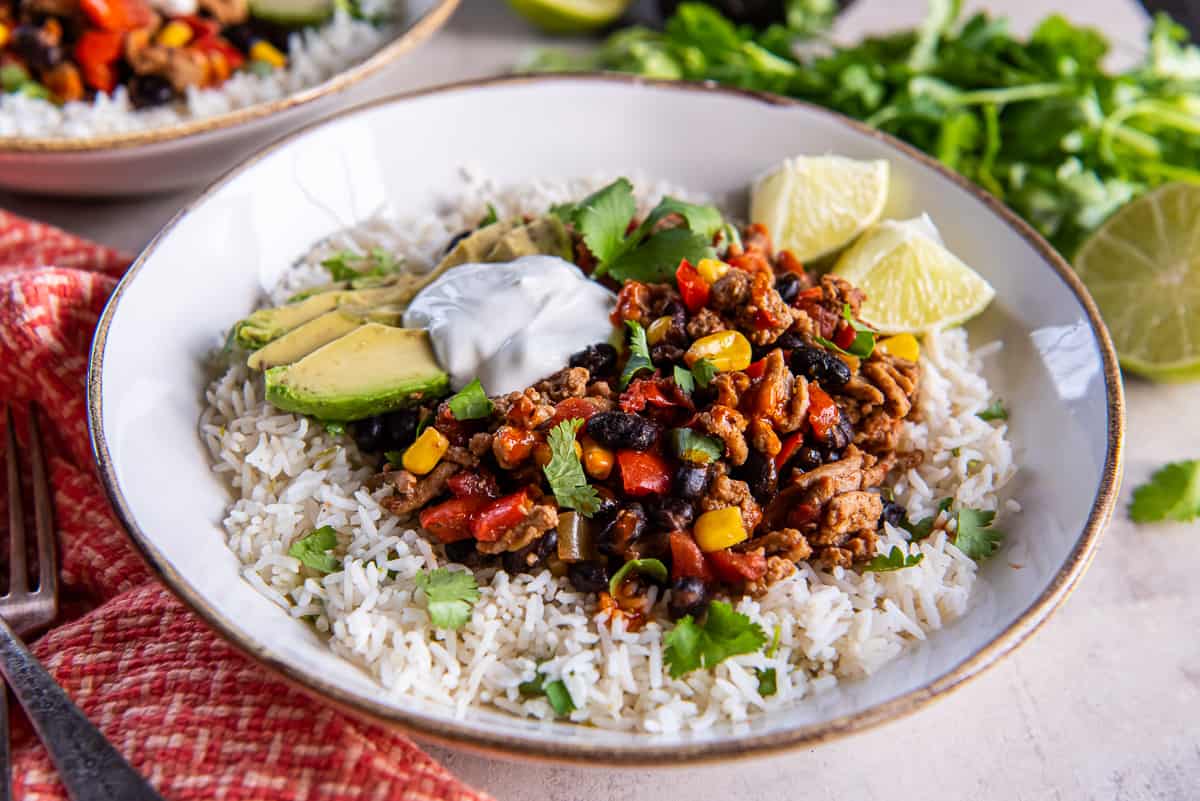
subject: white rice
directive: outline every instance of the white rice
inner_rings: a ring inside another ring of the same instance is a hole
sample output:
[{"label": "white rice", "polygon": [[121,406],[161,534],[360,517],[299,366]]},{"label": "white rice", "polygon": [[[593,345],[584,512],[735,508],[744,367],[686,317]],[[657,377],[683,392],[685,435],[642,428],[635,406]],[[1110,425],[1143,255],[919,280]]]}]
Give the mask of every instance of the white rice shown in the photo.
[{"label": "white rice", "polygon": [[[757,599],[740,599],[736,608],[779,637],[779,648],[770,658],[762,651],[729,659],[714,668],[671,680],[664,665],[662,636],[673,625],[663,617],[633,633],[597,620],[595,603],[546,571],[535,575],[479,574],[482,595],[467,626],[458,631],[432,630],[413,576],[442,563],[442,549],[392,517],[377,503],[390,489],[367,492],[362,483],[372,472],[348,437],[333,436],[311,420],[280,412],[263,401],[261,380],[237,364],[210,385],[201,429],[217,470],[230,484],[236,497],[224,522],[228,545],[242,562],[244,578],[294,616],[312,618],[335,652],[373,674],[389,694],[421,697],[449,706],[460,716],[474,705],[489,705],[523,716],[549,720],[555,715],[546,698],[523,697],[517,687],[540,672],[564,682],[576,707],[569,719],[605,728],[669,733],[734,723],[835,686],[841,679],[863,679],[967,610],[977,569],[939,530],[916,545],[889,525],[880,542],[880,553],[895,547],[925,558],[915,567],[889,573],[824,572],[807,565]],[[893,492],[914,519],[932,514],[943,497],[977,508],[999,509],[999,492],[1015,472],[1006,424],[985,423],[975,415],[992,400],[978,355],[999,345],[969,351],[967,333],[960,329],[925,338],[918,422],[905,424],[902,447],[926,450],[925,462],[899,478]],[[289,279],[282,295],[324,276],[313,267],[330,248],[382,246],[410,256],[414,265],[424,265],[447,237],[481,215],[485,199],[493,199],[502,214],[542,211],[551,203],[582,195],[598,181],[545,183],[513,190],[491,186],[474,178],[461,203],[430,219],[389,221],[383,216],[319,246]],[[292,541],[325,524],[338,530],[344,569],[326,576],[315,576],[286,553]],[[761,698],[755,668],[776,668],[777,693]],[[656,198],[664,188],[636,182]]]},{"label": "white rice", "polygon": [[354,18],[339,8],[331,20],[319,28],[306,29],[292,34],[287,66],[263,76],[240,70],[219,87],[207,89],[189,88],[185,99],[167,106],[138,110],[133,107],[124,86],[117,87],[111,95],[99,94],[90,102],[76,101],[60,106],[50,101],[18,94],[5,94],[0,102],[0,136],[79,138],[126,133],[168,126],[195,119],[215,116],[257,104],[273,101],[322,82],[364,59],[387,42],[394,32],[390,25],[376,25]]}]

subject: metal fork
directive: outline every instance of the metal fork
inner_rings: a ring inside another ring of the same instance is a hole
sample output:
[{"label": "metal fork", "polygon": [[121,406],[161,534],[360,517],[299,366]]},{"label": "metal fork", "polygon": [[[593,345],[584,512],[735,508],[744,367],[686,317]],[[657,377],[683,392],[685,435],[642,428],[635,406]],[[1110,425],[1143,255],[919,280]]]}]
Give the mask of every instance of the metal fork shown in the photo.
[{"label": "metal fork", "polygon": [[[161,797],[123,758],[42,667],[18,637],[50,624],[57,615],[57,573],[52,504],[36,407],[29,406],[29,455],[33,490],[38,563],[38,588],[29,589],[25,528],[16,433],[11,406],[5,408],[7,438],[6,453],[9,514],[10,557],[9,591],[0,598],[0,671],[25,710],[51,758],[72,801],[162,801]],[[6,691],[0,686],[0,769],[0,801],[11,800],[11,769]]]}]

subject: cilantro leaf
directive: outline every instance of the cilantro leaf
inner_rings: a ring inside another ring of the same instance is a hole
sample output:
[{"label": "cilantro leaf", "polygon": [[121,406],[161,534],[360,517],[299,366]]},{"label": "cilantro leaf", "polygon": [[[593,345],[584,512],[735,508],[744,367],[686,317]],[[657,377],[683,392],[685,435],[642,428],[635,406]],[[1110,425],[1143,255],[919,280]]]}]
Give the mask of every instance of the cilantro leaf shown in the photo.
[{"label": "cilantro leaf", "polygon": [[549,431],[548,442],[552,455],[550,460],[542,469],[559,506],[574,509],[587,518],[599,510],[600,500],[597,490],[589,485],[580,460],[575,450],[575,434],[584,421],[578,417],[560,422]]},{"label": "cilantro leaf", "polygon": [[455,420],[464,421],[485,418],[491,415],[494,406],[484,391],[478,377],[446,401]]},{"label": "cilantro leaf", "polygon": [[1155,522],[1167,520],[1188,522],[1200,517],[1200,459],[1170,463],[1157,470],[1148,481],[1135,489],[1130,507],[1130,518],[1137,523]]},{"label": "cilantro leaf", "polygon": [[910,541],[916,542],[926,538],[932,534],[937,516],[943,512],[948,512],[953,502],[953,498],[944,498],[939,503],[935,515],[924,518],[914,524],[906,518],[899,526],[910,534]]},{"label": "cilantro leaf", "polygon": [[703,624],[697,624],[691,615],[681,618],[673,629],[664,636],[664,656],[671,678],[678,678],[698,668],[710,669],[729,657],[756,651],[766,642],[766,636],[761,627],[746,616],[735,611],[728,602],[712,601]]},{"label": "cilantro leaf", "polygon": [[764,698],[774,696],[777,691],[777,670],[773,668],[755,668],[756,676],[758,680],[758,692],[760,696]]},{"label": "cilantro leaf", "polygon": [[960,508],[957,514],[957,526],[954,543],[965,555],[977,562],[991,556],[997,551],[1004,539],[1004,533],[990,528],[996,512],[966,508]]},{"label": "cilantro leaf", "polygon": [[387,462],[394,467],[398,467],[402,466],[403,455],[403,451],[386,451],[384,455]]},{"label": "cilantro leaf", "polygon": [[624,390],[636,374],[643,370],[653,370],[654,366],[651,360],[645,331],[641,324],[634,320],[627,320],[626,324],[629,330],[630,350],[630,355],[620,378],[620,386]]},{"label": "cilantro leaf", "polygon": [[877,555],[863,567],[863,571],[874,572],[889,572],[917,565],[923,560],[924,554],[906,555],[900,547],[894,545],[887,555]]},{"label": "cilantro leaf", "polygon": [[715,251],[704,237],[683,228],[670,228],[652,235],[637,247],[627,249],[612,261],[607,271],[615,280],[622,281],[634,280],[646,283],[666,282],[672,280],[681,262],[687,260],[694,264],[702,259],[714,256]]},{"label": "cilantro leaf", "polygon": [[498,214],[493,204],[489,203],[487,205],[487,213],[480,222],[478,227],[482,228],[495,223],[498,222]]},{"label": "cilantro leaf", "polygon": [[593,275],[599,276],[605,273],[613,260],[620,256],[627,249],[626,232],[636,212],[636,206],[631,183],[625,178],[620,178],[581,201],[572,211],[572,221],[583,238],[586,245],[598,262]]},{"label": "cilantro leaf", "polygon": [[288,551],[289,555],[300,560],[303,565],[322,573],[331,573],[340,569],[341,561],[327,552],[337,547],[338,543],[335,529],[330,526],[323,526],[316,529],[307,535],[293,542]]},{"label": "cilantro leaf", "polygon": [[707,388],[715,377],[717,373],[715,366],[709,359],[701,358],[692,366],[691,371],[698,385],[702,388]]},{"label": "cilantro leaf", "polygon": [[843,317],[856,333],[855,339],[846,351],[850,354],[863,359],[869,358],[874,349],[876,339],[874,330],[856,320],[849,304],[843,304]]},{"label": "cilantro leaf", "polygon": [[671,215],[676,214],[683,218],[690,230],[704,239],[706,243],[711,243],[716,235],[724,226],[724,220],[719,210],[713,206],[693,204],[666,196],[660,202],[650,213],[640,227],[641,232],[649,233],[662,220]]},{"label": "cilantro leaf", "polygon": [[985,421],[1004,420],[1008,420],[1008,412],[1001,400],[997,399],[984,409],[977,414],[978,418]]},{"label": "cilantro leaf", "polygon": [[659,583],[666,582],[668,575],[667,567],[659,560],[651,558],[633,559],[625,562],[614,574],[610,580],[609,589],[611,594],[616,595],[619,588],[629,573],[634,572],[650,577]]},{"label": "cilantro leaf", "polygon": [[416,577],[416,585],[423,590],[427,600],[427,610],[432,624],[435,628],[457,630],[469,621],[473,605],[481,598],[475,577],[470,571],[452,571],[445,567],[419,573]]},{"label": "cilantro leaf", "polygon": [[765,653],[768,658],[773,657],[778,650],[780,644],[782,632],[782,624],[777,624],[774,629],[771,643]]},{"label": "cilantro leaf", "polygon": [[675,365],[673,369],[673,374],[674,380],[679,389],[690,396],[695,390],[696,381],[692,373],[687,369],[680,365]]},{"label": "cilantro leaf", "polygon": [[324,421],[323,425],[326,431],[332,435],[339,436],[345,434],[346,429],[344,423],[335,421]]},{"label": "cilantro leaf", "polygon": [[725,445],[718,439],[704,435],[690,428],[683,427],[672,429],[669,434],[668,438],[673,454],[684,461],[696,464],[708,464],[720,459],[725,455]]},{"label": "cilantro leaf", "polygon": [[576,709],[575,705],[565,684],[562,680],[546,681],[547,677],[539,673],[533,680],[521,683],[518,687],[520,693],[527,696],[545,696],[558,716],[563,717]]},{"label": "cilantro leaf", "polygon": [[365,255],[346,250],[340,251],[322,261],[321,265],[327,270],[334,281],[354,281],[358,279],[385,276],[397,272],[402,263],[387,251],[381,248],[375,248]]}]

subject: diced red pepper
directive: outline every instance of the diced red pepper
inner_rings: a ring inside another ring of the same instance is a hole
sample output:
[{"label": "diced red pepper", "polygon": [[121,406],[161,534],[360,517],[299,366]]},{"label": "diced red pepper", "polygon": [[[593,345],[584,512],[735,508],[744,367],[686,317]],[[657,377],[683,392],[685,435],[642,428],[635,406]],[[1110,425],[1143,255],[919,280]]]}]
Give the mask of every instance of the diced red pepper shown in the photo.
[{"label": "diced red pepper", "polygon": [[776,255],[777,266],[784,271],[794,273],[803,278],[805,275],[805,269],[803,263],[789,250],[782,250]]},{"label": "diced red pepper", "polygon": [[196,38],[188,47],[204,53],[218,52],[223,56],[231,70],[238,70],[245,62],[245,56],[230,43],[219,35],[209,35]]},{"label": "diced red pepper", "polygon": [[854,343],[858,333],[849,324],[842,322],[836,330],[834,341],[837,346],[843,350],[848,350]]},{"label": "diced red pepper", "polygon": [[622,410],[628,413],[635,413],[640,412],[646,408],[647,404],[660,408],[672,408],[680,405],[674,398],[666,393],[658,379],[639,379],[632,382],[625,392],[620,396],[619,403]]},{"label": "diced red pepper", "polygon": [[523,489],[516,492],[492,501],[477,511],[471,523],[471,533],[478,541],[495,542],[506,532],[522,522],[534,507],[528,489]]},{"label": "diced red pepper", "polygon": [[760,379],[765,371],[766,363],[766,357],[750,364],[744,371],[745,373],[750,379],[755,380]]},{"label": "diced red pepper", "polygon": [[493,439],[493,452],[501,468],[506,469],[512,469],[525,461],[532,455],[534,447],[538,444],[540,440],[537,434],[518,427],[503,425],[498,428]]},{"label": "diced red pepper", "polygon": [[808,420],[814,434],[819,441],[826,441],[839,420],[840,412],[836,404],[828,394],[818,386],[810,383],[809,388],[810,404],[808,412]]},{"label": "diced red pepper", "polygon": [[822,288],[819,286],[814,286],[799,292],[796,299],[797,302],[803,300],[818,301],[822,298],[823,292]]},{"label": "diced red pepper", "polygon": [[802,431],[796,431],[790,435],[782,442],[780,451],[776,456],[774,461],[777,470],[782,470],[795,453],[803,444],[804,435]]},{"label": "diced red pepper", "polygon": [[690,313],[694,314],[707,305],[712,289],[695,268],[686,260],[682,260],[676,272],[676,281],[684,304]]},{"label": "diced red pepper", "polygon": [[448,543],[472,537],[471,525],[473,516],[489,501],[484,497],[458,497],[424,509],[420,512],[419,519],[421,526],[444,543]]},{"label": "diced red pepper", "polygon": [[787,519],[789,525],[796,528],[802,527],[816,520],[820,510],[818,506],[812,504],[802,503],[795,506],[788,512]]},{"label": "diced red pepper", "polygon": [[598,413],[599,409],[596,404],[586,398],[571,397],[559,402],[555,407],[555,413],[548,424],[551,428],[564,420],[576,418],[586,420]]},{"label": "diced red pepper", "polygon": [[154,23],[155,15],[150,5],[143,0],[81,0],[80,8],[95,26],[103,30],[113,32],[124,32],[146,27]]},{"label": "diced red pepper", "polygon": [[670,491],[671,484],[671,471],[667,462],[660,456],[651,452],[642,452],[631,450],[619,450],[617,456],[624,492],[629,496],[663,495]]},{"label": "diced red pepper", "polygon": [[447,482],[448,489],[457,498],[474,498],[495,499],[501,495],[495,478],[492,474],[484,472],[475,472],[462,470],[452,475]]},{"label": "diced red pepper", "polygon": [[117,73],[114,65],[122,55],[123,45],[123,33],[90,29],[81,33],[74,50],[75,59],[79,66],[84,80],[91,88],[104,92],[109,92],[116,87]]},{"label": "diced red pepper", "polygon": [[765,308],[760,308],[755,312],[754,321],[754,327],[758,330],[764,330],[777,328],[781,325],[777,317]]},{"label": "diced red pepper", "polygon": [[192,32],[194,39],[200,39],[219,34],[221,30],[221,25],[216,20],[204,18],[197,15],[186,15],[178,19],[188,25]]},{"label": "diced red pepper", "polygon": [[726,549],[708,553],[707,558],[710,565],[717,578],[725,582],[755,581],[763,577],[766,572],[766,560],[764,555],[758,551],[743,553]]},{"label": "diced red pepper", "polygon": [[672,558],[671,577],[674,580],[685,577],[693,577],[698,578],[707,583],[713,581],[713,573],[702,552],[692,536],[686,531],[674,531],[669,534],[669,544]]}]

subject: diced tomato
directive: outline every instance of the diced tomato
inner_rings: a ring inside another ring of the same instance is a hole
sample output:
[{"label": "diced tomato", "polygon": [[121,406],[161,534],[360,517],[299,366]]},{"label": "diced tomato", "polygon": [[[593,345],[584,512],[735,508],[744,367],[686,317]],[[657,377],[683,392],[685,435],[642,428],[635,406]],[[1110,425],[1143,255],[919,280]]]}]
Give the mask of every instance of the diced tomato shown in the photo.
[{"label": "diced tomato", "polygon": [[766,357],[750,364],[744,371],[747,376],[753,380],[761,378],[765,370],[766,364]]},{"label": "diced tomato", "polygon": [[781,448],[775,459],[775,465],[777,470],[782,470],[787,463],[803,444],[803,431],[797,431],[788,436],[782,443]]},{"label": "diced tomato", "polygon": [[790,250],[783,250],[778,253],[776,258],[777,266],[784,271],[798,274],[802,279],[805,275],[805,269],[803,264]]},{"label": "diced tomato", "polygon": [[454,474],[448,479],[447,484],[449,490],[457,498],[474,498],[495,499],[501,495],[495,478],[492,474],[485,472],[476,472],[463,470]]},{"label": "diced tomato", "polygon": [[527,460],[532,454],[534,448],[540,440],[534,432],[508,425],[503,425],[496,431],[493,440],[493,452],[501,468],[512,469]]},{"label": "diced tomato", "polygon": [[686,260],[682,260],[676,272],[676,279],[682,300],[690,313],[694,314],[707,305],[712,289],[695,268]]},{"label": "diced tomato", "polygon": [[599,410],[595,403],[586,398],[571,397],[563,400],[556,405],[554,414],[549,423],[550,428],[565,420],[578,418],[586,421],[596,414]]},{"label": "diced tomato", "polygon": [[223,56],[231,70],[236,70],[245,64],[245,55],[221,36],[213,34],[196,38],[188,47],[206,53],[216,52]]},{"label": "diced tomato", "polygon": [[625,281],[618,293],[616,303],[613,310],[610,314],[610,319],[614,326],[624,329],[626,320],[633,320],[645,325],[650,321],[645,319],[650,299],[649,287],[637,281]]},{"label": "diced tomato", "polygon": [[822,288],[819,286],[814,286],[799,292],[796,299],[798,301],[803,300],[818,301],[822,298],[823,292]]},{"label": "diced tomato", "polygon": [[105,31],[116,32],[124,32],[150,26],[154,23],[155,15],[150,5],[143,0],[81,0],[80,8],[95,26]]},{"label": "diced tomato", "polygon": [[853,344],[856,338],[857,334],[853,327],[843,321],[836,330],[834,341],[837,346],[844,350],[848,350]]},{"label": "diced tomato", "polygon": [[472,537],[471,523],[473,516],[489,501],[485,497],[459,497],[425,508],[420,512],[419,519],[421,526],[435,536],[444,544]]},{"label": "diced tomato", "polygon": [[793,527],[799,528],[816,520],[820,510],[819,507],[812,504],[803,503],[795,505],[788,513],[787,520],[789,525]]},{"label": "diced tomato", "polygon": [[672,408],[680,405],[676,399],[666,393],[658,379],[639,379],[632,382],[625,392],[620,396],[619,403],[622,410],[628,413],[637,413],[645,409],[648,404],[660,408]]},{"label": "diced tomato", "polygon": [[180,18],[191,29],[194,39],[200,39],[219,34],[221,30],[221,25],[216,20],[204,18],[197,15],[186,15]]},{"label": "diced tomato", "polygon": [[713,580],[712,571],[702,552],[692,536],[686,531],[674,531],[669,534],[669,543],[672,557],[671,578],[675,580],[684,577],[693,577],[698,578],[707,583]]},{"label": "diced tomato", "polygon": [[506,532],[522,522],[533,508],[533,502],[527,488],[492,501],[477,511],[471,523],[471,534],[478,540],[488,542],[496,541]]},{"label": "diced tomato", "polygon": [[671,484],[671,471],[667,462],[660,456],[651,452],[642,452],[631,450],[621,450],[616,453],[623,487],[625,494],[637,497],[655,494],[662,495],[670,491]]},{"label": "diced tomato", "polygon": [[821,441],[826,441],[830,433],[839,421],[840,412],[836,404],[828,394],[818,386],[810,383],[809,388],[810,404],[808,412],[808,420],[815,436]]},{"label": "diced tomato", "polygon": [[754,321],[754,327],[759,330],[773,329],[779,327],[780,323],[776,316],[764,308],[760,308],[755,312]]},{"label": "diced tomato", "polygon": [[712,552],[707,554],[708,561],[714,573],[719,580],[726,582],[752,581],[762,578],[766,572],[766,560],[764,555],[758,551],[743,553],[726,549]]}]

